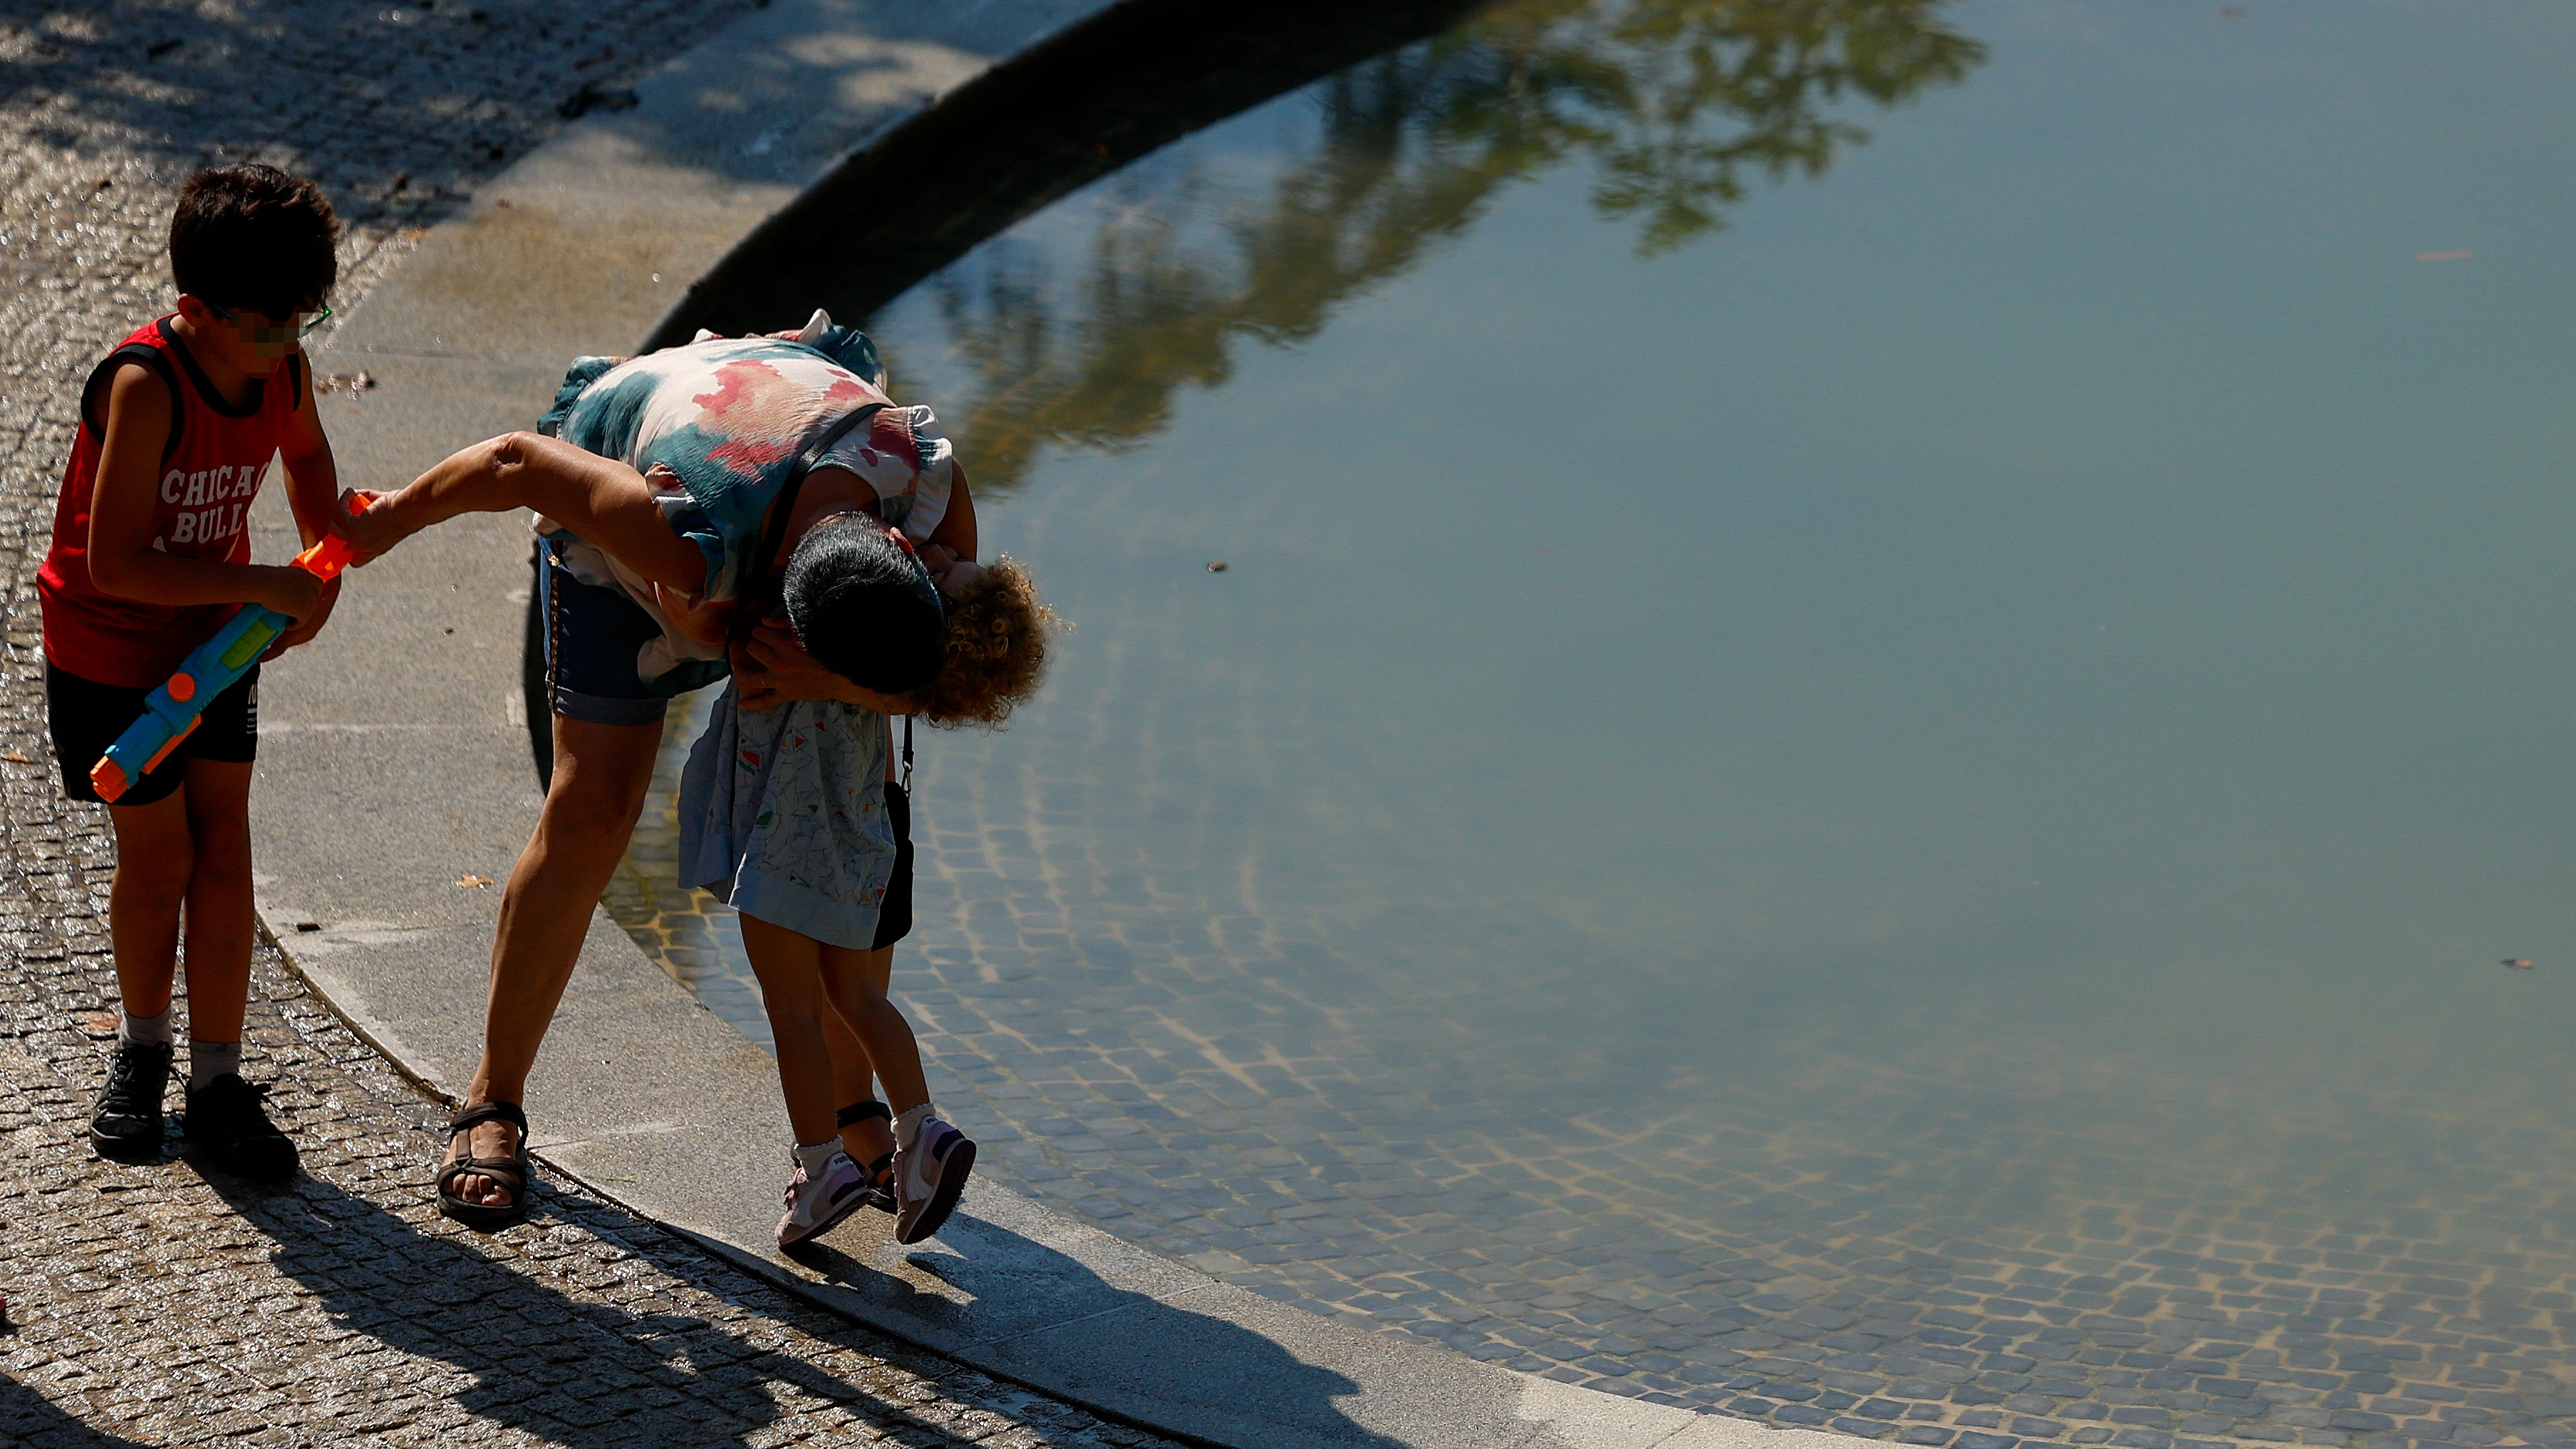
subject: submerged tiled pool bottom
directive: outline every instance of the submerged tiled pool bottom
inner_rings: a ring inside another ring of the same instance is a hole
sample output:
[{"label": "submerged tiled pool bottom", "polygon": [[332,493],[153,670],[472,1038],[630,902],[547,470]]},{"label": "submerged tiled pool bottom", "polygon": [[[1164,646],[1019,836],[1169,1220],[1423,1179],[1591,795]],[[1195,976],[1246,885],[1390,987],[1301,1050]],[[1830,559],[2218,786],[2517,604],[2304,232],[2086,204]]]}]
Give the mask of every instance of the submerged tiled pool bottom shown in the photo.
[{"label": "submerged tiled pool bottom", "polygon": [[[1812,1051],[1792,1073],[1739,1079],[1660,1119],[1610,1109],[1546,1118],[1472,1085],[1526,1074],[1509,1053],[1439,1050],[1378,1070],[1328,1011],[1270,986],[1257,1020],[1241,1015],[1242,982],[1309,948],[1220,911],[1191,916],[1098,907],[1079,852],[1037,851],[1026,828],[961,829],[977,813],[1048,823],[1046,804],[926,777],[921,929],[898,957],[898,990],[922,1037],[944,1107],[986,1146],[985,1170],[1065,1211],[1268,1296],[1560,1379],[1731,1414],[1917,1443],[1992,1449],[2019,1440],[2159,1449],[2202,1442],[2576,1444],[2576,1181],[2562,1167],[2576,1147],[2537,1110],[2508,1105],[2441,1118],[2361,1102],[2341,1124],[2287,1119],[2279,1108],[2081,1052]],[[766,1033],[724,909],[690,893],[643,891],[670,843],[666,818],[648,823],[611,909],[672,971],[750,1036]],[[2154,1162],[2065,1124],[2098,1121],[2105,1096],[2145,1094],[2136,1111],[2175,1123]]]},{"label": "submerged tiled pool bottom", "polygon": [[[1274,1298],[1551,1376],[1720,1412],[1923,1444],[2553,1444],[2576,1441],[2576,1062],[2566,539],[2576,527],[2562,376],[2576,316],[2576,192],[2521,182],[2571,166],[2568,6],[2296,0],[2202,7],[1966,0],[1519,0],[1162,149],[991,237],[869,318],[903,401],[934,405],[974,477],[983,552],[1016,555],[1067,619],[1046,686],[1000,735],[923,735],[918,926],[895,968],[943,1107],[986,1145],[986,1170],[1068,1213]],[[611,908],[678,977],[755,1039],[767,1034],[723,912],[675,890],[663,806]]]}]

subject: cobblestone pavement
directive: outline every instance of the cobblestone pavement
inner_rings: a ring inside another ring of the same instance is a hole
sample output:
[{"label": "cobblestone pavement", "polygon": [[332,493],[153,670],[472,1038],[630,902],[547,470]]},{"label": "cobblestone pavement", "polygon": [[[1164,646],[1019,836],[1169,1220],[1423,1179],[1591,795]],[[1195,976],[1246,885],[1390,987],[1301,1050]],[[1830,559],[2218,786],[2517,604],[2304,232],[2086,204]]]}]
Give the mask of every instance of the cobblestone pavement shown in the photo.
[{"label": "cobblestone pavement", "polygon": [[275,1114],[304,1150],[305,1175],[289,1189],[256,1191],[200,1174],[180,1155],[139,1168],[97,1161],[83,1135],[117,1004],[103,915],[112,852],[103,811],[62,801],[43,733],[37,615],[28,577],[43,547],[78,384],[95,357],[162,302],[167,207],[186,171],[212,158],[272,159],[319,176],[349,223],[343,306],[474,186],[558,125],[557,103],[588,86],[611,97],[644,64],[739,8],[727,3],[636,3],[566,22],[558,8],[504,1],[392,8],[317,4],[116,5],[74,11],[0,4],[0,140],[13,160],[0,199],[0,597],[7,600],[5,667],[0,667],[0,1135],[0,1286],[9,1306],[0,1348],[0,1443],[33,1446],[152,1444],[1141,1444],[1162,1442],[849,1328],[578,1190],[548,1187],[530,1224],[490,1238],[460,1231],[430,1211],[426,1187],[443,1117],[262,951],[254,972],[251,1075],[276,1080]]}]

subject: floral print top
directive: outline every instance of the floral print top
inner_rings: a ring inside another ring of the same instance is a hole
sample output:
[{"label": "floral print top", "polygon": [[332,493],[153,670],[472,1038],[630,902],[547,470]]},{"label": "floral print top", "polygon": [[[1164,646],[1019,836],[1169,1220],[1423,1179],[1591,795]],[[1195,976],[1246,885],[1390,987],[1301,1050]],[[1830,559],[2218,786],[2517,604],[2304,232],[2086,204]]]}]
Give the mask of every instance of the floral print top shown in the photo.
[{"label": "floral print top", "polygon": [[[654,482],[666,522],[705,554],[708,574],[697,603],[735,602],[755,591],[767,561],[755,559],[767,511],[808,440],[856,408],[887,401],[885,372],[868,337],[817,312],[793,339],[701,337],[689,344],[630,359],[582,358],[573,364],[539,430],[635,468]],[[817,465],[850,470],[875,490],[880,516],[917,541],[926,540],[946,513],[956,478],[954,452],[929,407],[887,406],[839,440]],[[539,534],[564,539],[563,562],[583,582],[621,588],[662,625],[662,639],[646,644],[638,676],[652,682],[693,661],[685,689],[724,675],[722,647],[692,639],[672,626],[648,582],[549,519],[538,519]]]}]

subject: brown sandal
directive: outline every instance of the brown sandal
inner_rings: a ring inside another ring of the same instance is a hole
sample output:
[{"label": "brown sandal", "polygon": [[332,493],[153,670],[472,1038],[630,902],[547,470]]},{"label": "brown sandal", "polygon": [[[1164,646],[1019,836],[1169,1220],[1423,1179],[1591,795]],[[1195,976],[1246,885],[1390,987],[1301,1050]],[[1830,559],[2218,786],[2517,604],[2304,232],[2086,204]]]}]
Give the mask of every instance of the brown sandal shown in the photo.
[{"label": "brown sandal", "polygon": [[[440,1213],[470,1228],[490,1233],[525,1220],[529,1193],[534,1181],[533,1166],[527,1150],[528,1130],[526,1117],[518,1103],[488,1101],[463,1108],[451,1118],[449,1151],[454,1154],[460,1137],[465,1139],[467,1156],[456,1157],[443,1166],[436,1180]],[[517,1149],[511,1156],[495,1158],[471,1156],[470,1132],[475,1126],[494,1121],[507,1122],[517,1130]],[[467,1202],[450,1190],[456,1179],[470,1174],[504,1180],[513,1201],[497,1206]]]}]

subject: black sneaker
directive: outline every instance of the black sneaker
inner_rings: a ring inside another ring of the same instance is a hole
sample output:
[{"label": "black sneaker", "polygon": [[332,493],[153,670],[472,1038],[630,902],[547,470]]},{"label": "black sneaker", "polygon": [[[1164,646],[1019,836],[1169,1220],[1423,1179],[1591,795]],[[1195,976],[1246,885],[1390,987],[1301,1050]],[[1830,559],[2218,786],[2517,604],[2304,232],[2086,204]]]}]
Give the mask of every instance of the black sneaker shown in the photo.
[{"label": "black sneaker", "polygon": [[268,1120],[261,1101],[270,1091],[269,1084],[250,1085],[237,1074],[228,1073],[215,1077],[204,1088],[187,1091],[186,1135],[208,1165],[235,1177],[274,1181],[292,1177],[298,1168],[298,1153],[292,1142]]},{"label": "black sneaker", "polygon": [[163,1097],[171,1074],[173,1050],[170,1044],[119,1043],[112,1057],[107,1080],[88,1129],[94,1146],[101,1155],[121,1160],[147,1160],[157,1157],[164,1141]]}]

